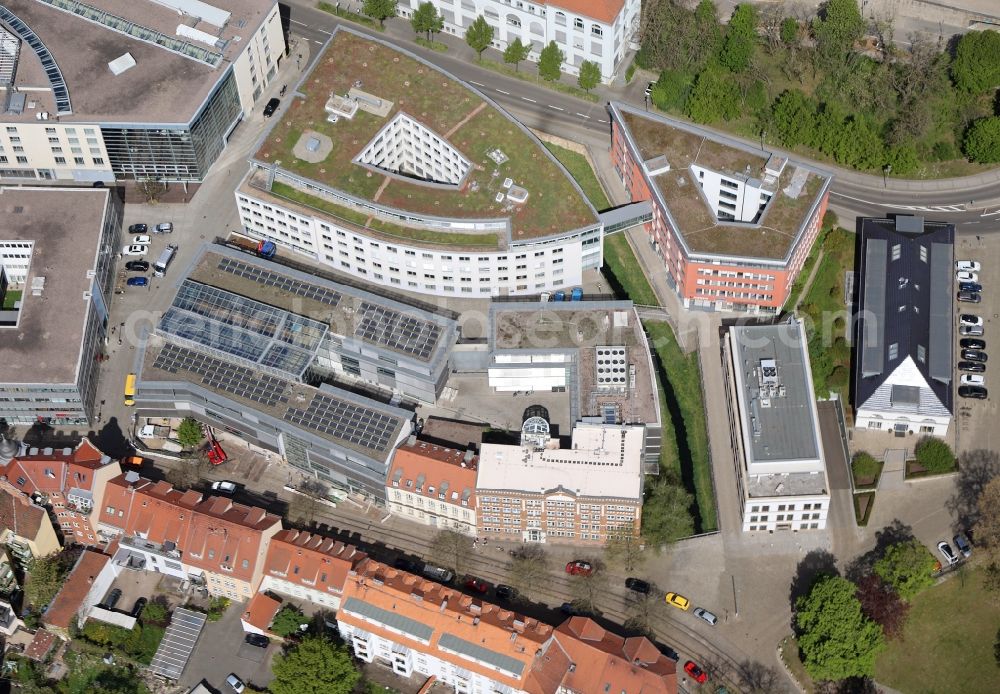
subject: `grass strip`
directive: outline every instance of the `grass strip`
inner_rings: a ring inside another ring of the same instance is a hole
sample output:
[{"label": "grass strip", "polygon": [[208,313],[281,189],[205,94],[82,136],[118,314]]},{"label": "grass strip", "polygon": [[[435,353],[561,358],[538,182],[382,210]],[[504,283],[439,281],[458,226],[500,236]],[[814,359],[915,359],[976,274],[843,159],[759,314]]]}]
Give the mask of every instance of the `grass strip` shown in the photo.
[{"label": "grass strip", "polygon": [[548,142],[543,142],[545,146],[568,171],[578,184],[592,205],[599,211],[609,209],[611,205],[594,171],[586,157],[579,153]]},{"label": "grass strip", "polygon": [[378,21],[364,15],[358,14],[345,9],[340,8],[333,4],[321,1],[317,3],[317,9],[333,14],[341,18],[352,22],[357,23],[380,32],[384,32],[384,27],[381,26]]},{"label": "grass strip", "polygon": [[529,82],[582,99],[596,103],[600,101],[599,96],[574,86],[558,81],[548,81],[540,79],[536,74],[522,73],[505,65],[486,58],[479,60],[478,65],[498,73]]},{"label": "grass strip", "polygon": [[433,51],[444,53],[448,51],[447,45],[442,42],[429,40],[422,37],[416,37],[414,40],[416,44]]}]

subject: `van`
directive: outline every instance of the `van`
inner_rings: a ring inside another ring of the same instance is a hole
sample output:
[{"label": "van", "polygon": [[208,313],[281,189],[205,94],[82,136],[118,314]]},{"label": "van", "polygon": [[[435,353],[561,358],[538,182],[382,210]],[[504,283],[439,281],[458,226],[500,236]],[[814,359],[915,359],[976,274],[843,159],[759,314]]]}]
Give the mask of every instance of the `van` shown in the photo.
[{"label": "van", "polygon": [[154,265],[154,276],[159,277],[164,277],[166,270],[173,258],[177,250],[177,245],[167,245],[159,258]]},{"label": "van", "polygon": [[424,567],[422,572],[424,576],[433,580],[446,584],[450,583],[454,578],[454,573],[450,570],[430,565]]},{"label": "van", "polygon": [[136,393],[136,374],[130,372],[126,378],[124,388],[124,405],[128,407],[134,406],[135,402],[134,398]]}]

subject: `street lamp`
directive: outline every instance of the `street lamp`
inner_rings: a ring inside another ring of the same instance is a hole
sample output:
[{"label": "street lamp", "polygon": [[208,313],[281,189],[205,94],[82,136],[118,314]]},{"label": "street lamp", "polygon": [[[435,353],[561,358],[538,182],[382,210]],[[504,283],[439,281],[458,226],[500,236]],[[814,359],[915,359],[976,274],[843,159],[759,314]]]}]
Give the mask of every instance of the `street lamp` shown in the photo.
[{"label": "street lamp", "polygon": [[886,164],[883,168],[883,174],[884,188],[887,188],[887,175],[891,174],[892,168],[891,164]]}]

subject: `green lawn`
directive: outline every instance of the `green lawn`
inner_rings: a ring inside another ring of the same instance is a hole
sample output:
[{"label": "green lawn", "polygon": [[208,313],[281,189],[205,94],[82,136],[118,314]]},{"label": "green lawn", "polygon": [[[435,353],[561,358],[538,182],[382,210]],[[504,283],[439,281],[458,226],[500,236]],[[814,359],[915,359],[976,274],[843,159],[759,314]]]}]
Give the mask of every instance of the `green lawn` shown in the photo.
[{"label": "green lawn", "polygon": [[851,348],[846,339],[845,332],[848,324],[849,308],[844,304],[845,272],[854,269],[855,234],[836,227],[815,245],[823,247],[823,255],[813,281],[801,303],[799,313],[807,318],[808,344],[816,395],[826,398],[831,390],[839,393],[846,402],[848,392],[850,369]]},{"label": "green lawn", "polygon": [[22,290],[8,290],[4,296],[2,309],[13,309],[16,302],[22,299]]},{"label": "green lawn", "polygon": [[[705,532],[717,529],[717,523],[714,493],[710,463],[706,420],[702,394],[699,363],[697,353],[684,354],[680,348],[669,324],[661,321],[645,321],[644,326],[652,342],[651,347],[656,353],[666,380],[664,387],[672,393],[684,425],[684,440],[680,441],[680,433],[674,433],[673,438],[677,443],[684,482],[693,489],[700,518],[696,526],[697,532]],[[683,471],[683,462],[686,457],[689,462],[690,470]],[[669,412],[665,411],[660,415],[665,421],[669,419]]]},{"label": "green lawn", "polygon": [[961,691],[965,694],[1000,692],[1000,670],[994,657],[993,649],[1000,623],[1000,605],[983,589],[981,569],[973,568],[919,594],[913,601],[902,639],[890,642],[876,662],[876,681],[907,694],[926,694]]},{"label": "green lawn", "polygon": [[581,188],[593,206],[599,211],[609,209],[611,205],[588,160],[581,154],[548,142],[544,142],[545,147],[561,162]]},{"label": "green lawn", "polygon": [[646,306],[659,306],[659,301],[640,267],[624,232],[604,237],[604,251],[605,273],[613,276],[613,281],[619,285],[624,293],[636,304]]},{"label": "green lawn", "polygon": [[369,17],[355,13],[345,9],[339,8],[336,4],[322,1],[317,3],[317,8],[321,10],[335,15],[343,19],[358,23],[378,31],[384,31],[379,22]]}]

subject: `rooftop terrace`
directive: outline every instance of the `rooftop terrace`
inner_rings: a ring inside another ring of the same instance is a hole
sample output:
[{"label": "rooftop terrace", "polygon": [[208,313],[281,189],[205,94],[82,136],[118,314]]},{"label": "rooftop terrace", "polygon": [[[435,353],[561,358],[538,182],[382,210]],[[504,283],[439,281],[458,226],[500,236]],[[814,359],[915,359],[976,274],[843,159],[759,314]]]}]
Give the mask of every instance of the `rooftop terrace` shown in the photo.
[{"label": "rooftop terrace", "polygon": [[[473,90],[434,67],[387,44],[339,28],[321,54],[255,156],[259,163],[276,166],[329,188],[395,210],[442,218],[509,220],[511,241],[549,236],[597,224],[597,215],[565,171],[532,135]],[[354,161],[377,135],[399,113],[406,114],[452,146],[473,165],[459,186],[445,186],[387,174]],[[385,117],[365,107],[331,124],[326,107],[331,95],[345,95],[354,88],[392,105]],[[498,194],[511,193],[519,185],[529,192],[526,202],[496,202]],[[301,140],[318,136],[322,143],[318,150],[298,146]],[[302,203],[321,208],[322,204],[300,199]],[[450,243],[447,233],[439,233],[443,243]],[[491,157],[495,149],[501,150],[501,157]],[[513,186],[503,187],[508,178]],[[329,147],[326,157],[318,156]],[[433,243],[433,238],[417,240]]]},{"label": "rooftop terrace", "polygon": [[615,104],[615,108],[637,147],[641,157],[656,172],[669,163],[669,170],[650,177],[659,190],[679,233],[690,250],[695,253],[780,259],[785,257],[808,218],[808,214],[830,182],[832,177],[793,161],[787,162],[776,182],[767,187],[775,192],[758,223],[719,222],[709,207],[690,169],[693,164],[736,179],[762,178],[771,153],[753,149],[738,142],[721,138],[711,139],[708,131],[636,111],[622,104]]}]

